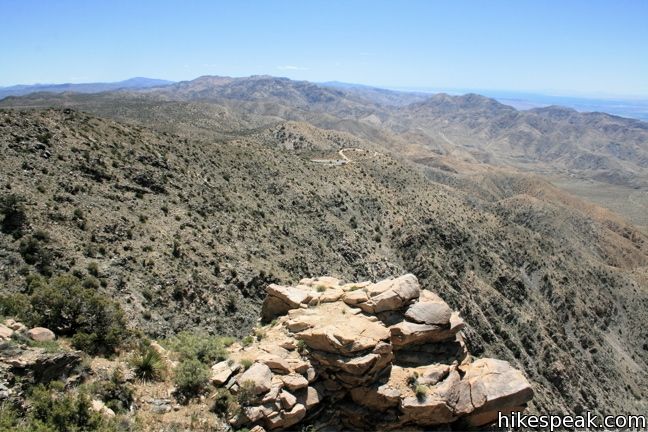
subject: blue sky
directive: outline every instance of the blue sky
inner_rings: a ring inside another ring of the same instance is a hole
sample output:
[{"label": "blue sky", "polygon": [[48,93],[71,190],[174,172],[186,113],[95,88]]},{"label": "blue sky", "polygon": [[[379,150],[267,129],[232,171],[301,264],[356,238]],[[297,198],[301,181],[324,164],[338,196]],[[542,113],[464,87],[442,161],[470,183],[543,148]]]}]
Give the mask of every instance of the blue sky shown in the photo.
[{"label": "blue sky", "polygon": [[20,83],[113,81],[138,76],[183,80],[207,74],[237,76],[267,74],[314,81],[334,80],[390,87],[492,89],[595,96],[648,96],[648,0],[498,1],[414,1],[333,1],[212,1],[186,0],[126,1],[0,0],[0,86]]}]

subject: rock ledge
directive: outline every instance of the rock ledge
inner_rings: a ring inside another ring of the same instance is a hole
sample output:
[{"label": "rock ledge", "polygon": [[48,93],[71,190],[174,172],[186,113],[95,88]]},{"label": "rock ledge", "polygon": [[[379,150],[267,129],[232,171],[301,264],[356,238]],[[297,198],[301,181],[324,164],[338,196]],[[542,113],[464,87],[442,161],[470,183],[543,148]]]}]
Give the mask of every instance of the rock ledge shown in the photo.
[{"label": "rock ledge", "polygon": [[410,274],[374,283],[367,282],[346,284],[332,277],[305,279],[295,286],[269,285],[261,316],[269,323],[257,330],[257,340],[249,346],[232,345],[229,361],[213,365],[213,382],[224,387],[238,399],[239,407],[228,419],[233,426],[252,428],[256,431],[292,428],[301,421],[312,420],[347,429],[391,430],[411,426],[427,427],[455,423],[473,427],[485,425],[495,421],[499,412],[523,411],[533,396],[531,386],[522,373],[504,361],[486,358],[475,360],[467,353],[461,333],[465,323],[437,294],[421,288],[415,276]]}]

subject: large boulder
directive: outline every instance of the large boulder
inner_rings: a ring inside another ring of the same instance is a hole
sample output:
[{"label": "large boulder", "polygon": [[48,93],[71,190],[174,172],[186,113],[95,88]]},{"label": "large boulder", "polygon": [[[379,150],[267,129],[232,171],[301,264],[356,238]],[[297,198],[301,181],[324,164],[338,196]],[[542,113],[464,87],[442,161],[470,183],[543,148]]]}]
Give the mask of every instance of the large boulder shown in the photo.
[{"label": "large boulder", "polygon": [[496,420],[498,411],[504,411],[522,407],[533,397],[533,390],[529,383],[521,372],[513,368],[507,361],[485,358],[460,367],[465,374],[461,382],[456,411],[461,414],[470,414],[466,420],[476,427]]},{"label": "large boulder", "polygon": [[448,305],[446,303],[418,302],[410,305],[405,314],[405,318],[414,322],[423,324],[443,326],[449,325],[452,312]]},{"label": "large boulder", "polygon": [[414,275],[408,274],[395,279],[390,279],[376,283],[367,287],[367,291],[369,296],[369,300],[363,303],[359,303],[359,307],[365,312],[373,314],[381,312],[401,309],[411,301],[418,298],[420,294],[420,287],[418,281]]},{"label": "large boulder", "polygon": [[291,287],[283,286],[274,284],[270,284],[266,289],[267,295],[262,306],[262,318],[266,321],[270,321],[276,317],[284,314],[293,309],[299,308],[302,303],[308,303],[312,295],[312,290],[305,286]]},{"label": "large boulder", "polygon": [[52,341],[56,339],[55,333],[46,328],[42,327],[36,327],[27,331],[27,336],[35,341],[41,342]]},{"label": "large boulder", "polygon": [[262,363],[254,363],[251,367],[238,377],[237,382],[239,386],[247,385],[245,383],[251,383],[253,392],[258,395],[268,392],[271,388],[272,382],[272,373],[269,367]]},{"label": "large boulder", "polygon": [[392,343],[396,349],[413,345],[442,342],[452,340],[456,337],[457,333],[463,329],[465,325],[463,321],[458,315],[454,315],[450,317],[449,326],[443,325],[423,324],[412,322],[405,320],[389,327]]},{"label": "large boulder", "polygon": [[0,352],[0,369],[7,370],[10,374],[21,378],[22,382],[33,384],[45,384],[55,380],[66,380],[71,376],[77,374],[82,359],[80,351],[72,351],[50,352],[42,348],[36,347],[15,346],[11,347],[4,347]]}]

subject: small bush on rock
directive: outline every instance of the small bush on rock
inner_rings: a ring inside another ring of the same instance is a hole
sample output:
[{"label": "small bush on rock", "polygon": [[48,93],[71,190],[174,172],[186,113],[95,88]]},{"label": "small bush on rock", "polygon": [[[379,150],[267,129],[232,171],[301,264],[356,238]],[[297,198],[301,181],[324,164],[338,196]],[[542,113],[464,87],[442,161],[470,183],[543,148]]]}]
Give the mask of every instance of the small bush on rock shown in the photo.
[{"label": "small bush on rock", "polygon": [[428,388],[425,386],[420,384],[416,386],[415,391],[416,398],[420,401],[424,400],[425,399],[428,392]]},{"label": "small bush on rock", "polygon": [[250,381],[244,381],[240,386],[237,393],[236,398],[237,396],[237,401],[241,407],[248,406],[252,405],[257,398],[255,391],[255,386],[254,382]]},{"label": "small bush on rock", "polygon": [[217,414],[223,416],[229,414],[232,410],[235,404],[235,400],[233,396],[229,390],[223,389],[219,389],[216,393],[214,400],[214,403],[212,407],[212,411]]}]

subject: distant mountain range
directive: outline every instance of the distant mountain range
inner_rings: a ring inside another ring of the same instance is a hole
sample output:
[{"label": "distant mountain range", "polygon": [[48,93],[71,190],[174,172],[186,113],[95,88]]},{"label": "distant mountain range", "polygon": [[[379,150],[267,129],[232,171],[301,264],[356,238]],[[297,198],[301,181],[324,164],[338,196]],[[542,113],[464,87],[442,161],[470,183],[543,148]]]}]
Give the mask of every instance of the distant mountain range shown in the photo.
[{"label": "distant mountain range", "polygon": [[108,91],[98,94],[82,94],[78,91],[65,93],[38,93],[20,97],[9,97],[0,102],[5,107],[39,107],[60,106],[75,107],[103,116],[155,126],[164,131],[212,136],[217,132],[226,135],[275,125],[283,121],[303,121],[322,128],[346,132],[422,164],[430,166],[468,164],[474,167],[492,165],[551,175],[559,174],[631,187],[648,187],[648,123],[602,113],[582,113],[570,108],[554,106],[521,110],[481,95],[469,94],[459,96],[403,92],[337,83],[320,84],[270,76],[232,77],[204,76],[192,80],[156,86],[142,88],[121,86],[119,91]]},{"label": "distant mountain range", "polygon": [[[478,93],[520,110],[545,107],[556,105],[571,108],[581,112],[601,112],[639,120],[648,121],[648,98],[600,98],[565,96],[525,92],[479,89],[411,88],[407,87],[399,88],[378,87],[368,85],[335,81],[329,81],[313,84],[331,89],[338,89],[350,93],[359,92],[365,94],[371,93],[374,101],[386,104],[401,105],[424,100],[433,94],[446,93],[453,95],[459,95],[471,93]],[[32,93],[43,92],[61,93],[66,92],[89,93],[97,93],[106,91],[146,89],[167,86],[176,83],[173,81],[140,77],[135,77],[124,81],[114,82],[17,85],[5,87],[0,87],[0,99],[10,96],[24,96]],[[226,78],[232,82],[236,78]]]},{"label": "distant mountain range", "polygon": [[139,89],[163,86],[173,83],[172,81],[140,77],[135,77],[123,81],[104,83],[83,83],[45,84],[23,85],[17,85],[6,87],[0,87],[0,99],[9,96],[21,96],[38,92],[47,92],[60,93],[65,92],[94,93],[124,89]]},{"label": "distant mountain range", "polygon": [[[648,120],[648,98],[632,98],[612,97],[614,98],[567,96],[526,92],[480,89],[456,89],[434,88],[392,88],[395,90],[427,95],[441,93],[446,93],[454,95],[460,95],[470,93],[477,93],[492,98],[521,110],[557,105],[572,108],[580,112],[603,112],[624,117]],[[332,81],[321,84],[326,86],[343,89],[364,88],[372,88],[364,85]]]}]

